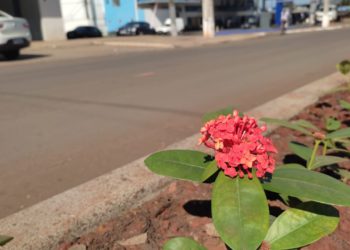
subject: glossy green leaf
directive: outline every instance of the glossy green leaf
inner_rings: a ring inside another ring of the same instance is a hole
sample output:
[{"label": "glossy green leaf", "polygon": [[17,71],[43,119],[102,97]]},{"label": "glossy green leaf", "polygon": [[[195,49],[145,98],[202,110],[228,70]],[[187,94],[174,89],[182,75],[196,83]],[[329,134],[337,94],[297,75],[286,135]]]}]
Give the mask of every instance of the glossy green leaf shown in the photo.
[{"label": "glossy green leaf", "polygon": [[326,119],[326,129],[329,131],[333,131],[338,130],[341,126],[341,122],[334,118],[330,117]]},{"label": "glossy green leaf", "polygon": [[321,173],[300,168],[277,168],[272,176],[271,180],[265,181],[263,184],[264,189],[270,191],[287,195],[298,198],[316,201],[327,204],[335,205],[350,206],[350,187],[339,181],[331,177]]},{"label": "glossy green leaf", "polygon": [[312,151],[312,149],[308,147],[294,142],[290,142],[289,145],[289,147],[294,154],[295,154],[306,161],[308,161],[311,157],[313,149]]},{"label": "glossy green leaf", "polygon": [[319,130],[318,127],[315,126],[315,125],[308,121],[306,120],[300,119],[295,121],[294,120],[293,124],[299,125],[299,126],[310,129],[315,130]]},{"label": "glossy green leaf", "polygon": [[265,240],[270,246],[272,250],[290,249],[297,248],[310,244],[332,233],[336,228],[339,222],[339,215],[337,210],[333,206],[312,202],[307,202],[296,208],[290,208],[277,217],[269,230]]},{"label": "glossy green leaf", "polygon": [[339,102],[341,107],[345,109],[350,110],[350,103],[344,100],[340,100],[340,102]]},{"label": "glossy green leaf", "polygon": [[203,122],[207,122],[209,121],[217,118],[221,115],[225,115],[232,114],[233,112],[233,107],[231,106],[224,108],[216,111],[205,114],[202,119]]},{"label": "glossy green leaf", "polygon": [[205,181],[215,174],[219,169],[215,160],[211,162],[203,172],[201,177],[201,181],[203,182]]},{"label": "glossy green leaf", "polygon": [[167,243],[163,246],[163,250],[205,250],[207,249],[192,239],[191,238],[181,237],[177,237],[165,242]]},{"label": "glossy green leaf", "polygon": [[190,180],[200,182],[203,172],[208,166],[212,162],[207,158],[211,157],[202,152],[189,150],[168,150],[155,153],[148,157],[145,161],[146,166],[152,171],[160,175],[168,176],[173,177],[179,179]]},{"label": "glossy green leaf", "polygon": [[344,128],[330,133],[325,137],[328,139],[339,139],[346,138],[350,137],[350,128],[348,127],[349,128]]},{"label": "glossy green leaf", "polygon": [[284,127],[301,132],[302,133],[308,135],[312,135],[312,133],[308,130],[301,126],[295,123],[290,122],[286,120],[283,120],[271,118],[262,118],[261,121],[271,124],[273,124]]},{"label": "glossy green leaf", "polygon": [[316,169],[324,166],[328,166],[334,164],[340,163],[341,162],[348,161],[348,159],[343,157],[329,156],[316,156],[315,160],[313,164],[310,168],[311,169]]},{"label": "glossy green leaf", "polygon": [[214,184],[212,195],[212,214],[214,225],[220,236],[227,245],[233,249],[237,250],[246,249],[257,249],[266,235],[269,225],[269,211],[266,197],[259,180],[255,178],[251,180],[246,177],[242,179],[238,177],[232,178],[225,176],[223,172],[220,172]]},{"label": "glossy green leaf", "polygon": [[12,240],[13,240],[13,237],[4,235],[0,235],[0,246],[3,246]]},{"label": "glossy green leaf", "polygon": [[305,166],[298,164],[294,163],[290,163],[288,164],[278,165],[277,168],[295,168],[300,169],[298,168],[305,169]]}]

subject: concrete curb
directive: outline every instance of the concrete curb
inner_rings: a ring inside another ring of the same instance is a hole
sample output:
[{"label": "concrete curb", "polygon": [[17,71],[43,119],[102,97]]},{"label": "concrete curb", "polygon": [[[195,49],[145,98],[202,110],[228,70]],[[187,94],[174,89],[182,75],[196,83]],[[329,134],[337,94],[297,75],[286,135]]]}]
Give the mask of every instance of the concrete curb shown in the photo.
[{"label": "concrete curb", "polygon": [[118,46],[129,47],[134,47],[151,48],[170,49],[174,49],[175,47],[175,45],[170,43],[156,43],[136,42],[110,41],[108,42],[95,42],[96,45]]},{"label": "concrete curb", "polygon": [[[12,235],[15,239],[7,245],[4,249],[28,250],[55,249],[61,240],[76,237],[94,228],[104,222],[119,215],[127,209],[136,206],[153,197],[171,180],[167,178],[158,176],[148,171],[144,165],[144,157],[104,175],[33,206],[17,213],[0,220],[0,230],[2,234]],[[247,112],[250,115],[260,118],[264,116],[287,119],[292,117],[307,106],[313,104],[321,95],[343,83],[343,78],[336,73],[322,79],[309,84],[268,102]],[[194,135],[184,140],[167,148],[194,148],[199,135]]]}]

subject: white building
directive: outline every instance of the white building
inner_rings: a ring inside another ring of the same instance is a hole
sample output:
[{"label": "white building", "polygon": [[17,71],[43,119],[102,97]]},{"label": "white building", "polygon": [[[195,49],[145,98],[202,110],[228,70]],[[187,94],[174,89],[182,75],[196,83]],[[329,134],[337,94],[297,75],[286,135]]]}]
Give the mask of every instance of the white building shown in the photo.
[{"label": "white building", "polygon": [[104,0],[59,0],[61,4],[61,10],[62,16],[64,23],[64,28],[65,32],[72,30],[78,26],[91,25],[99,27],[104,34],[108,33],[107,32],[107,28],[105,22],[105,9]]},{"label": "white building", "polygon": [[80,25],[95,25],[99,27],[103,33],[107,33],[104,18],[104,0],[0,0],[0,9],[12,15],[22,17],[28,20],[34,40],[56,40],[65,39],[66,32],[75,28]]}]

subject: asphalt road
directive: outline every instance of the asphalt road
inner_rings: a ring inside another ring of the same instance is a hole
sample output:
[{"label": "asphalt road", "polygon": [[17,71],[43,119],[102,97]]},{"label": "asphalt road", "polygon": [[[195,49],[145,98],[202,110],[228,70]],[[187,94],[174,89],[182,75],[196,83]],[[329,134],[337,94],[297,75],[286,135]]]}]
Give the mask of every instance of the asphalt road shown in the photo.
[{"label": "asphalt road", "polygon": [[198,131],[201,125],[200,119],[203,113],[227,106],[233,105],[243,111],[258,105],[289,91],[334,72],[336,62],[350,57],[350,30],[334,31],[271,37],[240,42],[190,49],[180,49],[165,51],[156,51],[73,59],[21,65],[0,66],[0,212],[0,217],[3,217],[123,165],[144,155],[160,149],[171,143],[182,139]]}]

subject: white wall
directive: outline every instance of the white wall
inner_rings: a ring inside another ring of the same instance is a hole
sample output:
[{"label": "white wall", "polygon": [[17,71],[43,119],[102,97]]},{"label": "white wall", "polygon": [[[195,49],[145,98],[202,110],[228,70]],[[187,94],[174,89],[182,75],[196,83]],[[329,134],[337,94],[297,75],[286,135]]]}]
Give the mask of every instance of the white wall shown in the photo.
[{"label": "white wall", "polygon": [[168,8],[158,8],[157,9],[156,4],[154,8],[146,8],[144,9],[145,17],[145,21],[149,22],[152,27],[158,27],[162,25],[164,25],[163,24],[168,17],[169,19],[169,12]]},{"label": "white wall", "polygon": [[43,40],[56,40],[65,39],[65,35],[62,15],[61,13],[60,2],[56,0],[38,0],[39,2],[39,7],[41,18],[41,26],[42,36]]},{"label": "white wall", "polygon": [[64,21],[64,27],[65,33],[72,30],[79,26],[90,25],[95,25],[96,21],[96,26],[100,28],[103,33],[106,33],[107,31],[105,24],[104,13],[105,13],[104,6],[104,0],[60,0],[62,12],[62,14]]},{"label": "white wall", "polygon": [[65,32],[67,32],[74,29],[78,26],[85,25],[91,25],[92,23],[92,19],[90,19],[91,15],[91,11],[89,10],[89,6],[85,5],[88,3],[84,0],[60,0],[61,4],[62,15],[64,22],[64,28]]}]

